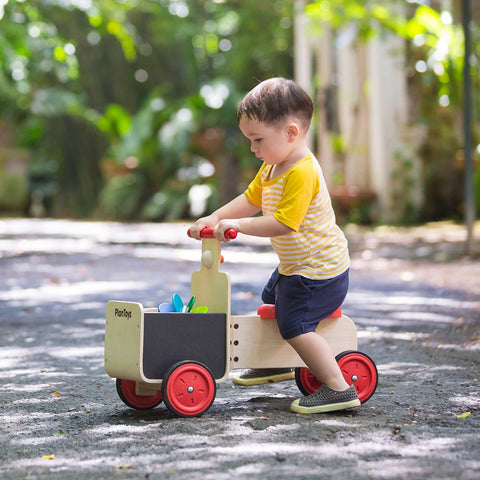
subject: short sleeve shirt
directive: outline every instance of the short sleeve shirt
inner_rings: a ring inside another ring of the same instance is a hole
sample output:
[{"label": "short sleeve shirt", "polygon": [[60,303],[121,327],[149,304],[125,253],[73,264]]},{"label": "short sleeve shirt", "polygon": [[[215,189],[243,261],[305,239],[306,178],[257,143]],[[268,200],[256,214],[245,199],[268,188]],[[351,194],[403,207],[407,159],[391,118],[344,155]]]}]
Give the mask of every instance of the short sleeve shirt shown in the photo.
[{"label": "short sleeve shirt", "polygon": [[272,179],[269,178],[272,166],[264,163],[245,192],[246,197],[252,204],[261,207],[264,215],[274,215],[277,220],[294,230],[288,234],[271,238],[271,243],[279,258],[279,273],[286,275],[299,274],[311,279],[320,280],[332,278],[346,271],[350,264],[347,241],[341,229],[337,226],[330,198],[320,166],[313,155],[308,155],[294,165],[283,174]]}]

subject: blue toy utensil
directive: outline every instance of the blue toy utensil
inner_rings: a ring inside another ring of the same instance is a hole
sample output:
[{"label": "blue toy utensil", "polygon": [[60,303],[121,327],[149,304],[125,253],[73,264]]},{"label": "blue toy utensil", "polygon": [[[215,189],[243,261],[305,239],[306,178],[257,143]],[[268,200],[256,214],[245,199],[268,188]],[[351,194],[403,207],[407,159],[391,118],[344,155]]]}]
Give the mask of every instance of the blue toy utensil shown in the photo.
[{"label": "blue toy utensil", "polygon": [[179,295],[175,293],[172,297],[172,304],[174,308],[174,311],[178,313],[182,312],[184,307],[183,301]]},{"label": "blue toy utensil", "polygon": [[183,301],[179,295],[175,293],[172,297],[172,303],[163,303],[159,305],[158,310],[160,312],[166,313],[170,312],[181,313],[208,313],[208,307],[204,306],[199,306],[193,309],[196,299],[195,295],[191,297],[187,305],[184,305]]},{"label": "blue toy utensil", "polygon": [[175,312],[175,310],[172,304],[173,303],[161,303],[158,308],[158,311],[164,313],[170,313]]}]

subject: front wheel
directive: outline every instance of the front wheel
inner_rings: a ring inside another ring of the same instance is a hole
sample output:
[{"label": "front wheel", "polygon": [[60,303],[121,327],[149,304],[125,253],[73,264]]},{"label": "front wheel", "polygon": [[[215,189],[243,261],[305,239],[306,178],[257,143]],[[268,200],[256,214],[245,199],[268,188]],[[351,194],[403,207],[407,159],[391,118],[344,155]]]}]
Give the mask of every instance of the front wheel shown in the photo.
[{"label": "front wheel", "polygon": [[163,379],[162,388],[164,402],[168,409],[178,416],[185,417],[192,417],[199,416],[206,412],[213,403],[216,393],[216,384],[213,376],[207,366],[199,362],[189,361],[183,361],[175,364],[168,370]]},{"label": "front wheel", "polygon": [[[346,351],[336,355],[336,360],[348,385],[354,385],[361,403],[365,403],[375,392],[378,382],[378,372],[375,364],[369,356],[359,351]],[[295,378],[298,388],[304,395],[308,395],[318,390],[322,385],[310,371],[307,367],[295,368]]]},{"label": "front wheel", "polygon": [[128,406],[135,409],[146,410],[155,408],[162,400],[162,392],[158,389],[154,395],[145,396],[136,394],[136,382],[131,380],[117,379],[116,382],[116,386],[117,392],[121,400]]}]

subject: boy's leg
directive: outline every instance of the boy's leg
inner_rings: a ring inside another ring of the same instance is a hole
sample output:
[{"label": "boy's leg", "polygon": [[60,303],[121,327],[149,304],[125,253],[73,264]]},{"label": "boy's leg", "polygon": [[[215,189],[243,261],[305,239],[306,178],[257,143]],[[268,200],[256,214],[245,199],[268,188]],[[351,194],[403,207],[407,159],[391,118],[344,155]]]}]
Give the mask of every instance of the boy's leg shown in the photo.
[{"label": "boy's leg", "polygon": [[296,351],[308,367],[314,376],[322,383],[327,385],[334,390],[346,390],[349,386],[345,380],[336,360],[328,343],[323,337],[314,332],[309,332],[287,340]]},{"label": "boy's leg", "polygon": [[287,340],[293,348],[294,348],[313,374],[323,385],[318,391],[312,394],[294,401],[291,405],[292,410],[299,413],[318,413],[337,410],[359,406],[360,402],[354,387],[349,385],[345,380],[332,352],[329,345],[324,338],[314,332],[309,332]]}]

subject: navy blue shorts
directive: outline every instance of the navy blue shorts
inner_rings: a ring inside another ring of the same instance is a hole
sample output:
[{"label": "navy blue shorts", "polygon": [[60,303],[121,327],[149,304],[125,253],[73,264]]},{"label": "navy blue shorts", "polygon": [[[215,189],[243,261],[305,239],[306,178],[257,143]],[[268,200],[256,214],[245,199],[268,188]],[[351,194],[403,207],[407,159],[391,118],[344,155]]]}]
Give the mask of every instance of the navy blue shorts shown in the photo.
[{"label": "navy blue shorts", "polygon": [[281,334],[284,339],[289,339],[315,330],[321,320],[327,317],[340,307],[346,296],[349,283],[349,270],[332,279],[322,280],[314,280],[298,275],[287,276],[279,273],[277,268],[271,276],[262,293],[263,303],[275,304],[275,308],[278,325]]}]

